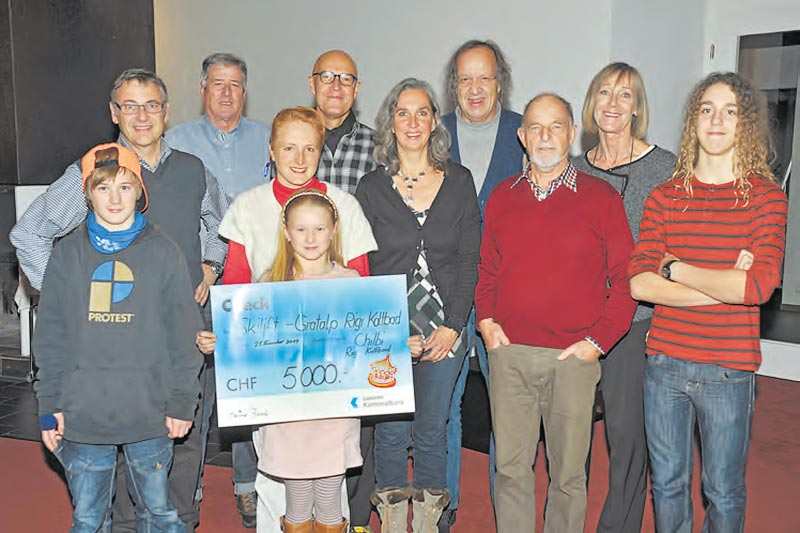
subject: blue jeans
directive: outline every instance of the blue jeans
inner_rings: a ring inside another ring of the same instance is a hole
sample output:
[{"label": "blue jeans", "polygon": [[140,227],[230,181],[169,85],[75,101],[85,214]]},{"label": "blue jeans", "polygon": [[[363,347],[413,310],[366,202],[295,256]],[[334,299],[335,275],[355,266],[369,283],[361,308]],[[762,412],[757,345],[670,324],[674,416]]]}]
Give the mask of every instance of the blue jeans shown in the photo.
[{"label": "blue jeans", "polygon": [[[451,497],[449,508],[453,510],[457,509],[460,501],[460,492],[462,433],[463,429],[461,409],[468,375],[470,358],[466,357],[455,386],[450,406],[449,420],[447,426],[447,487]],[[471,345],[475,347],[476,354],[481,372],[488,391],[489,383],[489,374],[487,354],[482,340],[475,332],[475,317],[473,309],[467,325]],[[494,495],[495,457],[495,448],[494,435],[490,431],[489,440],[489,472],[490,494],[493,501]]]},{"label": "blue jeans", "polygon": [[234,494],[239,495],[255,492],[255,481],[257,473],[257,462],[252,437],[250,437],[245,440],[240,440],[232,443],[232,462],[233,472]]},{"label": "blue jeans", "polygon": [[414,447],[414,476],[412,487],[420,489],[444,489],[447,485],[446,477],[447,457],[446,428],[450,404],[456,380],[463,364],[464,357],[455,357],[436,362],[420,362],[413,367],[414,388],[416,409],[412,420],[399,420],[376,423],[374,448],[377,489],[408,486],[408,448]]},{"label": "blue jeans", "polygon": [[[71,532],[77,533],[103,531],[111,532],[111,505],[114,494],[114,481],[117,452],[117,446],[84,444],[62,439],[54,453],[63,466],[73,500],[74,509]],[[167,436],[123,445],[129,493],[135,502],[137,533],[156,531],[183,533],[186,528],[168,498],[168,473],[172,463],[173,443]]]},{"label": "blue jeans", "polygon": [[692,533],[691,477],[693,469],[693,446],[695,421],[698,425],[701,442],[702,482],[708,506],[703,527],[704,532],[734,533],[743,531],[746,499],[745,473],[754,401],[754,372],[735,370],[715,365],[689,362],[662,355],[648,356],[644,378],[645,425],[652,472],[651,476],[657,532]]}]

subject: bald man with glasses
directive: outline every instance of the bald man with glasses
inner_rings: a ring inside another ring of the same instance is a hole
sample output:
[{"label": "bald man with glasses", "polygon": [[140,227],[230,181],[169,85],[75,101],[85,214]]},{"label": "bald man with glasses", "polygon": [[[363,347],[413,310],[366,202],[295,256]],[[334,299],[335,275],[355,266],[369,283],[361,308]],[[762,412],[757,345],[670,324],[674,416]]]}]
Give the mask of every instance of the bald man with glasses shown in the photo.
[{"label": "bald man with glasses", "polygon": [[310,91],[315,98],[315,107],[322,113],[326,131],[325,141],[317,173],[319,179],[333,184],[352,194],[362,176],[376,168],[372,155],[375,146],[374,130],[358,121],[352,109],[361,85],[355,63],[351,56],[340,50],[332,50],[322,54],[316,61],[308,80]]}]

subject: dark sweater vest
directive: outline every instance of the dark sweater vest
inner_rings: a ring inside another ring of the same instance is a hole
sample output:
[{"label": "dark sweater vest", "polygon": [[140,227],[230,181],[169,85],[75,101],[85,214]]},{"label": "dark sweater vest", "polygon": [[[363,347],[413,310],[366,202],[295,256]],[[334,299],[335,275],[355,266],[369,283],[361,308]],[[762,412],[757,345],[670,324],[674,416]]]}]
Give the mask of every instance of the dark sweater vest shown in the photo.
[{"label": "dark sweater vest", "polygon": [[155,173],[142,168],[142,177],[148,192],[149,206],[144,214],[149,222],[160,227],[164,233],[176,243],[185,256],[193,287],[197,286],[202,279],[200,238],[199,238],[201,206],[206,190],[205,170],[201,161],[195,156],[173,149],[170,155],[158,167]]}]

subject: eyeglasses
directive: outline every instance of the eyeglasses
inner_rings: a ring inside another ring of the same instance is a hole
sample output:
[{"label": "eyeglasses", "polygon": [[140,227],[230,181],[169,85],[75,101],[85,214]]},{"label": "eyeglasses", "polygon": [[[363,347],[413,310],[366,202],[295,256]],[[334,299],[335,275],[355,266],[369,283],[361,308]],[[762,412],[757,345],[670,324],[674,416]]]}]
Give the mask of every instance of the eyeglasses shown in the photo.
[{"label": "eyeglasses", "polygon": [[312,76],[318,76],[321,82],[327,85],[332,84],[337,77],[341,85],[344,86],[352,86],[359,79],[355,75],[348,73],[344,73],[336,74],[331,71],[321,71],[319,72],[312,73]]},{"label": "eyeglasses", "polygon": [[134,115],[138,114],[140,109],[144,110],[148,114],[156,114],[161,113],[164,107],[163,103],[158,101],[149,101],[143,104],[127,103],[120,104],[114,101],[114,106],[124,115]]},{"label": "eyeglasses", "polygon": [[465,76],[459,77],[457,81],[459,86],[464,87],[468,87],[474,85],[484,87],[490,84],[494,80],[496,80],[496,76],[492,76],[484,75],[485,76],[471,77]]}]

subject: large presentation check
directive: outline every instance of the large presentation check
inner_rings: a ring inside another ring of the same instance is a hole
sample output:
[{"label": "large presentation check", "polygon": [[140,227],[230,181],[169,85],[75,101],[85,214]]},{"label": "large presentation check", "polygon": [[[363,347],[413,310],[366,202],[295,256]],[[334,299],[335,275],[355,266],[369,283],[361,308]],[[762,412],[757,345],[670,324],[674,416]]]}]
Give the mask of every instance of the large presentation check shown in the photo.
[{"label": "large presentation check", "polygon": [[410,349],[405,344],[409,334],[408,308],[405,275],[216,286],[211,288],[213,329],[217,337],[215,356],[218,422],[220,427],[339,417],[350,417],[413,412],[415,407]]}]

